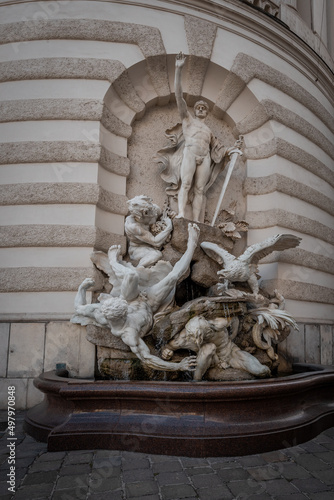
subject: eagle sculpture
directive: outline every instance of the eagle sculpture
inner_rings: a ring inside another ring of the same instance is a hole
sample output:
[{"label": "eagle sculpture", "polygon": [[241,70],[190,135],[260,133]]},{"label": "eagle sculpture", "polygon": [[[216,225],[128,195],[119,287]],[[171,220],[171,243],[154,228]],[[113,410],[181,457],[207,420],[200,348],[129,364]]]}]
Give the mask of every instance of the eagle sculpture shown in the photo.
[{"label": "eagle sculpture", "polygon": [[242,255],[238,257],[234,256],[215,243],[207,242],[202,242],[201,247],[208,256],[223,266],[223,270],[216,272],[223,281],[223,287],[226,291],[229,283],[238,282],[247,282],[251,289],[253,294],[257,295],[259,291],[259,287],[257,273],[257,265],[260,260],[274,251],[281,251],[287,249],[294,248],[299,245],[301,238],[290,234],[278,234],[268,238],[262,242],[254,244],[248,247]]}]

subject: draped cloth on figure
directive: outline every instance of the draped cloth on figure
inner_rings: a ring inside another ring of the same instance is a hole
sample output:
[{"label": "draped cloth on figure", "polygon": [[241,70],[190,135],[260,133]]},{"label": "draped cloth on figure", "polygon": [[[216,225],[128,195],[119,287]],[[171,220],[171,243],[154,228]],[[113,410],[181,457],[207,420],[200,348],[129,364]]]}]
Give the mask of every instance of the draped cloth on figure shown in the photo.
[{"label": "draped cloth on figure", "polygon": [[[163,166],[161,173],[161,177],[168,185],[165,192],[170,196],[176,196],[179,190],[181,183],[181,167],[185,142],[184,139],[182,129],[182,124],[180,123],[171,128],[166,130],[165,134],[172,144],[165,147],[158,151],[155,157],[155,161]],[[204,189],[204,194],[211,187],[217,178],[220,172],[224,169],[225,165],[223,161],[226,155],[227,149],[220,141],[217,137],[212,136],[210,147],[211,165],[211,175]],[[190,194],[190,202],[192,199],[192,188]]]}]

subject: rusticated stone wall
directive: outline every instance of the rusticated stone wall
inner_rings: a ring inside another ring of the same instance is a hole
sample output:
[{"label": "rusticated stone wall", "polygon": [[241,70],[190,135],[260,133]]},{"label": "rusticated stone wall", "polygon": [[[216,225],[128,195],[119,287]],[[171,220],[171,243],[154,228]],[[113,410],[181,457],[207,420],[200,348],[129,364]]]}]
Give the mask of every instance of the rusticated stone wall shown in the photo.
[{"label": "rusticated stone wall", "polygon": [[[209,101],[215,123],[223,122],[221,134],[229,138],[245,135],[245,161],[235,170],[228,199],[237,194],[240,213],[250,224],[247,245],[279,232],[289,232],[303,238],[299,249],[269,256],[260,267],[264,287],[270,292],[276,287],[285,295],[288,309],[304,326],[299,337],[298,361],[308,360],[311,345],[316,359],[324,363],[330,361],[331,330],[333,322],[333,255],[334,133],[332,79],[333,62],[328,53],[320,59],[293,31],[244,2],[233,0],[214,2],[146,2],[145,6],[131,2],[56,1],[32,2],[7,0],[0,5],[0,288],[1,343],[8,348],[8,364],[0,376],[21,379],[25,388],[31,387],[34,370],[45,369],[48,325],[60,336],[72,313],[74,296],[79,283],[87,276],[95,277],[97,289],[100,283],[89,257],[94,249],[105,250],[114,243],[125,245],[123,229],[127,197],[136,190],[131,180],[138,167],[133,147],[142,123],[154,129],[150,116],[174,107],[174,55],[181,50],[188,55],[184,86],[189,107],[200,97]],[[35,369],[20,373],[13,368],[21,360],[13,355],[30,345],[37,355]],[[145,158],[147,171],[158,176],[145,151],[138,149],[138,158]],[[157,176],[154,192],[146,193],[157,199],[162,197]],[[290,7],[281,5],[278,15],[284,14],[287,21]],[[65,359],[52,361],[69,362],[72,353],[68,350]],[[294,340],[286,347],[294,354]],[[81,341],[85,342],[85,332],[80,330]]]}]

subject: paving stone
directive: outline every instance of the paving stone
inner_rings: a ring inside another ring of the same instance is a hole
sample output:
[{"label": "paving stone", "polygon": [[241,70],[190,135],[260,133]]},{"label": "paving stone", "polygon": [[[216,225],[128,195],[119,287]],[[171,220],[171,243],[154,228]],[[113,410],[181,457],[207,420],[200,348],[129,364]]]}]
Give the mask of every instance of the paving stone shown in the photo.
[{"label": "paving stone", "polygon": [[43,484],[25,485],[21,487],[16,491],[15,496],[15,500],[32,500],[45,497],[50,497],[52,491],[54,487],[54,483],[50,484]]},{"label": "paving stone", "polygon": [[88,474],[91,470],[91,468],[89,464],[74,464],[76,465],[62,466],[60,470],[60,472],[59,470],[60,475],[75,475]]},{"label": "paving stone", "polygon": [[157,463],[171,461],[175,462],[176,457],[172,456],[164,455],[150,455],[150,461],[153,463]]},{"label": "paving stone", "polygon": [[161,488],[162,496],[163,500],[169,500],[176,499],[180,500],[184,498],[190,498],[195,496],[196,499],[196,492],[192,486],[190,485],[182,484],[184,485],[170,485],[162,486]]},{"label": "paving stone", "polygon": [[[34,461],[34,457],[32,456],[21,459],[17,459],[15,463],[16,468],[26,468],[30,466]],[[6,461],[1,465],[0,469],[8,469],[8,462]]]},{"label": "paving stone", "polygon": [[[256,495],[252,495],[245,497],[245,500],[272,500],[273,497],[270,495],[266,493],[261,493],[263,494]],[[291,500],[295,500],[297,499],[293,499],[289,497],[290,499]],[[241,500],[241,497],[238,497],[238,500],[240,499]],[[305,497],[302,499],[305,500]],[[276,496],[275,499],[276,500]]]},{"label": "paving stone", "polygon": [[276,479],[272,481],[267,481],[264,483],[266,492],[272,495],[278,495],[291,494],[298,493],[298,491],[294,486],[294,485],[289,482],[285,479]]},{"label": "paving stone", "polygon": [[212,467],[207,466],[209,467],[201,467],[187,468],[185,469],[185,473],[189,476],[199,475],[204,474],[209,474],[214,472],[212,468]]},{"label": "paving stone", "polygon": [[[24,477],[28,470],[28,468],[23,468],[17,469],[16,467],[15,472],[16,485],[17,484],[18,484],[20,480]],[[0,470],[0,481],[6,481],[8,480],[8,476],[9,468]]]},{"label": "paving stone", "polygon": [[330,468],[330,466],[317,457],[312,454],[308,454],[304,455],[297,456],[295,461],[311,472],[321,470],[325,470],[329,468]]},{"label": "paving stone", "polygon": [[308,471],[299,465],[295,463],[282,463],[278,464],[274,464],[273,467],[277,469],[284,478],[288,480],[297,479],[309,478],[311,475]]},{"label": "paving stone", "polygon": [[76,454],[78,453],[73,454],[73,452],[69,452],[64,461],[64,465],[80,464],[85,463],[89,463],[92,461],[93,457],[93,452],[89,453],[86,453],[82,452],[82,454]]},{"label": "paving stone", "polygon": [[36,459],[32,465],[31,465],[29,469],[29,473],[40,471],[48,471],[57,470],[61,467],[62,461],[60,460],[56,460],[48,462],[37,462]]},{"label": "paving stone", "polygon": [[334,485],[334,473],[333,469],[328,469],[330,470],[320,471],[316,471],[312,473],[312,475],[324,483],[328,485]]},{"label": "paving stone", "polygon": [[150,463],[148,459],[149,458],[140,458],[137,460],[130,459],[122,461],[124,462],[122,466],[123,470],[140,469],[145,469],[150,468]]},{"label": "paving stone", "polygon": [[112,477],[110,478],[100,479],[100,481],[92,482],[89,484],[90,488],[90,491],[95,492],[110,491],[119,489],[121,486],[121,478],[119,477]]},{"label": "paving stone", "polygon": [[326,485],[316,478],[310,478],[306,479],[297,479],[292,481],[292,485],[293,484],[302,492],[308,493],[311,492],[319,492],[328,490],[331,488],[327,485]]},{"label": "paving stone", "polygon": [[201,500],[229,500],[233,498],[233,496],[226,486],[223,485],[218,488],[219,487],[209,488],[202,488],[198,490],[197,489],[198,498]]},{"label": "paving stone", "polygon": [[332,451],[333,449],[334,451],[334,440],[333,442],[329,442],[323,443],[323,446],[327,449]]},{"label": "paving stone", "polygon": [[[107,497],[105,492],[102,493],[93,493],[88,496],[88,500],[108,500],[110,499]],[[109,500],[122,500],[124,498],[121,490],[117,491],[113,491],[112,494],[112,499]],[[149,498],[151,497],[146,497]]]},{"label": "paving stone", "polygon": [[324,452],[318,453],[314,453],[314,455],[318,457],[321,460],[331,465],[333,465],[334,463],[334,451],[330,451],[326,450]]},{"label": "paving stone", "polygon": [[316,453],[326,451],[324,447],[320,444],[316,442],[312,441],[305,443],[298,445],[303,449],[311,453]]},{"label": "paving stone", "polygon": [[216,474],[207,474],[197,475],[192,477],[192,482],[196,489],[197,488],[204,488],[209,486],[211,488],[218,488],[222,485],[222,481],[220,477]]},{"label": "paving stone", "polygon": [[1,481],[0,484],[0,494],[2,499],[2,496],[11,493],[8,491],[8,487],[11,486],[7,483],[7,479],[6,481]]},{"label": "paving stone", "polygon": [[175,460],[173,461],[162,462],[154,463],[152,465],[152,469],[154,473],[159,472],[172,472],[181,471],[183,470],[180,462]]},{"label": "paving stone", "polygon": [[251,455],[249,456],[240,457],[239,456],[238,461],[242,466],[248,467],[252,467],[266,465],[267,463],[263,457],[259,455]]},{"label": "paving stone", "polygon": [[22,484],[27,485],[29,484],[34,485],[39,484],[50,483],[55,482],[56,479],[58,474],[58,471],[47,471],[42,472],[38,472],[28,473],[25,477]]},{"label": "paving stone", "polygon": [[281,474],[276,470],[275,470],[270,466],[269,465],[265,467],[258,467],[248,468],[247,470],[249,474],[250,475],[257,481],[265,481],[272,480],[276,478],[280,477]]},{"label": "paving stone", "polygon": [[107,467],[101,467],[97,469],[93,469],[91,475],[91,481],[97,481],[103,479],[114,477],[119,477],[121,474],[121,467],[111,466]]},{"label": "paving stone", "polygon": [[85,500],[87,495],[87,492],[83,490],[80,490],[76,488],[77,489],[68,489],[55,491],[52,496],[52,500]]},{"label": "paving stone", "polygon": [[181,457],[181,461],[184,468],[189,467],[203,466],[207,466],[208,465],[208,461],[205,459],[199,458],[195,458]]},{"label": "paving stone", "polygon": [[187,476],[184,472],[168,472],[164,473],[160,473],[155,476],[156,479],[160,485],[164,485],[171,484],[169,485],[178,484],[185,484],[189,483],[189,480]]},{"label": "paving stone", "polygon": [[48,462],[57,460],[62,460],[65,458],[66,454],[66,452],[47,452],[40,455],[40,456],[36,458],[36,461],[40,462],[44,461]]},{"label": "paving stone", "polygon": [[229,489],[238,499],[245,498],[245,499],[252,495],[260,494],[265,492],[264,482],[260,483],[256,482],[253,478],[248,480],[244,480],[234,481],[227,483]]},{"label": "paving stone", "polygon": [[126,484],[126,494],[127,494],[126,498],[134,498],[142,496],[155,494],[158,493],[158,486],[156,482],[152,481],[144,481],[142,482],[130,483]]},{"label": "paving stone", "polygon": [[112,455],[108,457],[95,457],[93,463],[93,467],[94,469],[104,467],[117,467],[121,466],[122,462],[122,459],[120,455],[114,456]]},{"label": "paving stone", "polygon": [[312,500],[333,500],[333,492],[319,492],[317,493],[311,493],[308,497]]},{"label": "paving stone", "polygon": [[67,489],[72,489],[75,487],[80,487],[86,485],[88,490],[88,483],[89,477],[86,475],[71,476],[71,475],[60,476],[59,478],[56,485],[56,490]]},{"label": "paving stone", "polygon": [[[154,480],[156,474],[153,473],[152,469],[137,469],[133,470],[123,471],[123,478],[124,482],[133,482],[145,480]],[[118,475],[120,476],[120,472]]]},{"label": "paving stone", "polygon": [[242,468],[242,466],[240,463],[233,461],[222,461],[220,462],[216,462],[210,463],[210,465],[212,468],[212,469],[217,471],[221,469],[230,468]]},{"label": "paving stone", "polygon": [[281,451],[279,449],[278,451],[274,451],[262,454],[261,455],[262,458],[268,463],[279,462],[288,460],[287,459],[286,455]]},{"label": "paving stone", "polygon": [[224,468],[226,469],[221,469],[217,471],[218,476],[220,477],[222,481],[226,482],[235,480],[239,480],[248,479],[250,476],[247,470],[246,470],[242,468]]},{"label": "paving stone", "polygon": [[[135,496],[135,500],[160,500],[160,496],[158,495],[144,495],[146,496],[136,497]],[[115,498],[111,499],[114,500],[114,499]]]},{"label": "paving stone", "polygon": [[107,457],[117,456],[121,457],[121,452],[117,450],[96,450],[94,453],[94,458],[98,458]]},{"label": "paving stone", "polygon": [[[302,493],[298,493],[294,494],[288,495],[283,495],[275,496],[275,500],[304,500],[309,497],[307,497]],[[255,496],[254,499],[255,500]]]}]

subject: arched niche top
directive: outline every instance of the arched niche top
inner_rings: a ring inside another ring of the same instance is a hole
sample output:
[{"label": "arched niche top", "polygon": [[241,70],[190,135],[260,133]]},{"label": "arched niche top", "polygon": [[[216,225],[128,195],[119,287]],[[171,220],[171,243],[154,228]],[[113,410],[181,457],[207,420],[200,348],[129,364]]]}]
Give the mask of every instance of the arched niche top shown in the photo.
[{"label": "arched niche top", "polygon": [[[245,84],[240,85],[240,93],[232,96],[231,103],[225,110],[221,103],[225,87],[229,87],[228,81],[237,77],[228,70],[204,58],[191,55],[187,59],[183,74],[182,82],[184,91],[184,96],[188,106],[192,107],[197,100],[202,99],[207,101],[214,116],[227,122],[232,129],[259,104],[258,100]],[[129,126],[136,120],[140,120],[144,115],[146,110],[154,106],[162,106],[175,101],[174,85],[175,65],[175,54],[169,54],[166,59],[169,94],[162,96],[157,89],[159,85],[156,81],[152,81],[153,76],[144,59],[124,71],[111,85],[104,98],[104,104],[112,114]],[[198,80],[195,86],[194,80]]]}]

